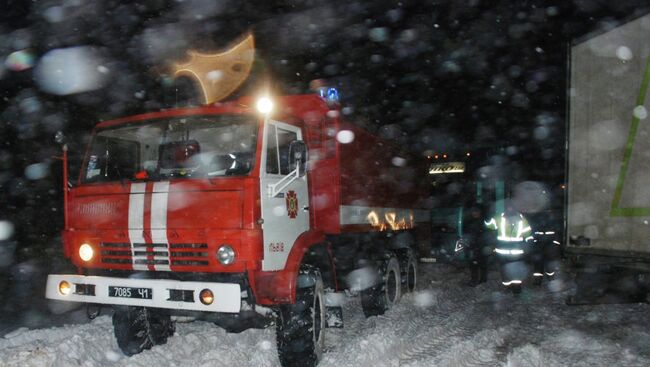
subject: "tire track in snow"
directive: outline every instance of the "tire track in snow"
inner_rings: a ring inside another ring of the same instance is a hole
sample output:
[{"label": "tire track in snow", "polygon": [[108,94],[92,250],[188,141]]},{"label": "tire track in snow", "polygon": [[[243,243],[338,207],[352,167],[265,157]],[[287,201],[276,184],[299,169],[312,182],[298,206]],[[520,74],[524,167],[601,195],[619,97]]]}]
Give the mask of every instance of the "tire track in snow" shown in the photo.
[{"label": "tire track in snow", "polygon": [[[437,295],[436,302],[432,307],[421,312],[408,322],[408,332],[410,343],[405,343],[408,348],[400,353],[398,358],[400,365],[408,366],[422,360],[445,359],[454,366],[478,366],[491,365],[495,363],[494,353],[488,353],[482,352],[483,348],[469,348],[474,353],[468,353],[468,348],[457,348],[460,344],[467,344],[466,340],[474,340],[478,330],[477,326],[481,324],[484,314],[479,312],[470,312],[468,317],[467,312],[459,313],[459,308],[466,309],[472,309],[477,307],[476,289],[458,288],[462,285],[451,283],[441,287]],[[423,330],[427,331],[423,336]]]},{"label": "tire track in snow", "polygon": [[[395,366],[427,367],[432,366],[467,367],[512,365],[543,366],[589,365],[594,366],[650,366],[650,349],[647,342],[650,334],[644,325],[650,324],[648,304],[568,307],[563,302],[564,293],[551,290],[556,288],[525,288],[519,298],[507,293],[493,274],[490,282],[475,288],[464,287],[460,280],[467,277],[456,270],[441,266],[423,267],[421,294],[406,294],[402,302],[382,316],[365,319],[358,297],[347,297],[344,307],[345,329],[327,329],[327,352],[319,367],[358,366],[362,367]],[[200,321],[177,325],[177,333],[166,343],[132,357],[125,357],[120,353],[113,336],[110,318],[103,316],[88,324],[67,326],[42,330],[20,330],[0,340],[0,365],[37,367],[44,366],[162,366],[237,366],[266,367],[279,365],[275,348],[275,334],[272,328],[265,330],[248,330],[239,334],[229,334],[210,323]]]},{"label": "tire track in snow", "polygon": [[422,363],[429,366],[433,360],[435,365],[463,366],[480,366],[501,364],[507,361],[507,352],[502,352],[507,339],[514,330],[509,327],[502,327],[509,324],[504,312],[510,305],[518,303],[518,299],[505,291],[497,280],[498,274],[490,273],[492,281],[475,288],[470,288],[458,282],[458,272],[444,274],[441,280],[432,282],[428,290],[438,292],[436,301],[431,308],[418,313],[415,319],[409,320],[409,329],[414,336],[411,343],[404,343],[409,347],[399,354],[400,364],[407,365]]}]

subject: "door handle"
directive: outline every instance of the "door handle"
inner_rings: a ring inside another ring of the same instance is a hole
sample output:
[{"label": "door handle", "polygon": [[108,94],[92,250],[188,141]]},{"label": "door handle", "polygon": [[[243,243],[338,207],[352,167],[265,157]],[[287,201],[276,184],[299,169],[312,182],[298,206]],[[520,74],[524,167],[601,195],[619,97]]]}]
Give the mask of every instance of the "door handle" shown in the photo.
[{"label": "door handle", "polygon": [[304,212],[305,211],[309,211],[310,206],[309,208],[309,206],[306,206],[302,208]]}]

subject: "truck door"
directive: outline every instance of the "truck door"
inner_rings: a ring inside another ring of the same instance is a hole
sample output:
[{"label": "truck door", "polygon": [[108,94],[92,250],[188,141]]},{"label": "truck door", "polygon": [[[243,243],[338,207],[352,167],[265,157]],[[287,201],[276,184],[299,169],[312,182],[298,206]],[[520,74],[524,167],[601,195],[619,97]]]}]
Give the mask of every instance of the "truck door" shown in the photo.
[{"label": "truck door", "polygon": [[267,119],[264,128],[264,135],[261,174],[261,204],[263,224],[264,259],[262,265],[262,270],[267,271],[284,269],[288,255],[296,240],[301,234],[309,229],[309,207],[308,186],[306,174],[300,177],[290,164],[289,149],[292,142],[303,140],[300,128],[284,123]]}]

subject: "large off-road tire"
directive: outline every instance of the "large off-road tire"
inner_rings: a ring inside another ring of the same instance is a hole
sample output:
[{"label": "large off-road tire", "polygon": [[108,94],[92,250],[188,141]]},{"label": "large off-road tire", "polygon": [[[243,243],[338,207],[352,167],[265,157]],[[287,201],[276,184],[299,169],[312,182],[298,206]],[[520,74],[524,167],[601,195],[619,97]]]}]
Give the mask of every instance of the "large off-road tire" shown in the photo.
[{"label": "large off-road tire", "polygon": [[399,263],[396,257],[391,256],[384,260],[378,270],[380,277],[379,283],[372,287],[361,291],[361,300],[363,312],[366,317],[381,315],[386,311],[398,303],[401,297],[402,287],[400,268]]},{"label": "large off-road tire", "polygon": [[125,355],[130,356],[137,354],[156,345],[166,343],[168,337],[174,334],[175,328],[174,323],[171,321],[170,316],[158,310],[141,307],[122,306],[116,307],[113,316],[113,323],[115,335],[118,345]]},{"label": "large off-road tire", "polygon": [[303,268],[299,277],[296,295],[296,304],[280,306],[276,326],[276,333],[278,354],[282,367],[293,367],[302,366],[307,367],[316,365],[320,359],[324,349],[326,321],[326,314],[324,300],[324,289],[320,272],[313,268]]}]

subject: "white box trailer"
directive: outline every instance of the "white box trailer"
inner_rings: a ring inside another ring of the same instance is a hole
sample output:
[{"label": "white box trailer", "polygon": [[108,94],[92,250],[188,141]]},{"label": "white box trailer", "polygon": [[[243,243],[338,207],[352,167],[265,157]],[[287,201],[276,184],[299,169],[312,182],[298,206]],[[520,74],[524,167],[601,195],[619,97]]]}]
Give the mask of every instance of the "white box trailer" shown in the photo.
[{"label": "white box trailer", "polygon": [[650,76],[650,15],[646,15],[604,32],[590,36],[572,43],[569,56],[570,76],[568,98],[568,164],[566,250],[578,270],[578,294],[574,302],[602,297],[614,290],[631,298],[645,297],[644,277],[650,273],[650,94],[648,90]]}]

